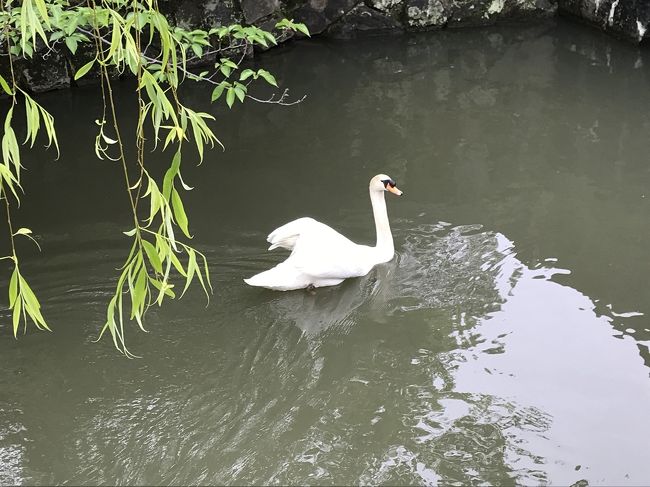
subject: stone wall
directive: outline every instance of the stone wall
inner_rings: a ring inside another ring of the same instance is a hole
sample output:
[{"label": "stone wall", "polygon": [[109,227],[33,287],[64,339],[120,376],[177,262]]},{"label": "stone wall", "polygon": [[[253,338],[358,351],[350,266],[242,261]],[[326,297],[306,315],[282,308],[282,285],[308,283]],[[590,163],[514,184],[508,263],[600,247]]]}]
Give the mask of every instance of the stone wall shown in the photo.
[{"label": "stone wall", "polygon": [[[502,21],[536,20],[542,17],[553,16],[557,10],[557,0],[160,0],[159,6],[171,23],[186,28],[208,28],[235,23],[253,24],[270,31],[277,21],[285,17],[307,25],[312,35],[325,35],[340,38],[347,38],[363,35],[374,35],[455,27],[489,25]],[[37,52],[32,60],[17,62],[15,68],[21,85],[34,92],[41,92],[70,86],[73,82],[73,73],[91,59],[81,50],[73,57],[66,49],[41,55]],[[0,74],[7,75],[7,66],[0,65]],[[293,35],[289,35],[279,40],[286,41]],[[93,80],[92,72],[85,80]]]},{"label": "stone wall", "polygon": [[579,18],[615,35],[637,42],[650,39],[650,33],[648,29],[650,25],[650,0],[558,0],[560,13]]},{"label": "stone wall", "polygon": [[[279,19],[286,17],[306,24],[312,34],[343,38],[458,27],[491,25],[500,22],[527,21],[534,22],[561,13],[580,18],[610,32],[637,42],[650,37],[646,30],[650,23],[650,0],[159,0],[160,8],[174,24],[187,28],[205,28],[234,23],[254,24],[270,31]],[[52,52],[40,57],[38,51],[30,62],[17,62],[16,71],[22,85],[36,92],[71,86],[74,71],[90,59],[81,52],[73,56],[65,49],[60,52]],[[6,67],[0,66],[0,74]],[[285,41],[292,36],[280,40]]]},{"label": "stone wall", "polygon": [[389,31],[406,31],[493,24],[499,21],[525,20],[554,15],[557,9],[557,0],[306,0],[240,0],[237,4],[231,0],[167,0],[165,8],[177,24],[185,26],[205,26],[238,21],[264,26],[271,25],[276,19],[287,17],[306,24],[312,34],[322,34],[340,37],[351,37],[364,34],[380,34]]}]

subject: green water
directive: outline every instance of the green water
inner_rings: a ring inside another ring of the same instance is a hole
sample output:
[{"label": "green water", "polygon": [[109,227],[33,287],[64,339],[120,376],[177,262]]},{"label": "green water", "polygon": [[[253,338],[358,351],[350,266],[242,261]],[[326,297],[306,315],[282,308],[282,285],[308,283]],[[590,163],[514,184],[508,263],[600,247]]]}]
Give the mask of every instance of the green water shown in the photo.
[{"label": "green water", "polygon": [[[120,232],[131,227],[119,166],[94,159],[92,144],[98,110],[96,86],[40,96],[57,118],[63,156],[55,163],[50,153],[37,152],[26,160],[26,200],[14,219],[35,231],[44,252],[22,245],[23,271],[37,291],[54,334],[31,331],[14,342],[6,308],[0,313],[0,484],[444,484],[570,484],[584,478],[592,485],[649,485],[650,417],[650,255],[650,61],[648,53],[575,24],[456,31],[345,42],[306,42],[269,53],[262,60],[296,96],[309,95],[296,107],[246,104],[230,113],[218,108],[216,129],[227,150],[210,152],[201,168],[184,172],[187,183],[198,187],[186,197],[195,244],[209,259],[215,291],[209,306],[197,288],[181,301],[150,310],[147,335],[132,328],[127,339],[140,360],[123,359],[108,340],[94,343],[129,243]],[[389,174],[406,194],[388,201],[396,249],[396,259],[363,277],[311,294],[304,292],[277,293],[247,287],[241,280],[272,265],[287,254],[266,252],[265,235],[282,223],[304,215],[324,221],[359,243],[375,238],[366,183],[380,171]],[[131,86],[116,86],[124,127],[134,127]],[[186,102],[205,104],[210,93],[192,86]],[[149,164],[163,168],[171,155],[153,153]]]}]

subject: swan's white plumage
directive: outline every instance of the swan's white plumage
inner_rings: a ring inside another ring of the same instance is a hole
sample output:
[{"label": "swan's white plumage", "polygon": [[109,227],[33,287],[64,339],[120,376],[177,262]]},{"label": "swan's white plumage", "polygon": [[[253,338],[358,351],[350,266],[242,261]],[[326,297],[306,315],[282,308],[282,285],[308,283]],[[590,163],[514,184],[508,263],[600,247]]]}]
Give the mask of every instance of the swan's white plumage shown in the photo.
[{"label": "swan's white plumage", "polygon": [[383,194],[385,189],[389,187],[384,181],[391,181],[391,191],[401,194],[394,186],[394,182],[386,175],[377,175],[370,181],[370,192],[377,231],[377,245],[373,247],[356,244],[327,225],[308,217],[300,218],[284,225],[271,232],[267,238],[270,245],[269,250],[281,247],[292,251],[285,261],[270,269],[244,280],[249,285],[284,291],[312,286],[319,287],[335,285],[347,278],[363,276],[369,272],[375,265],[392,259],[394,251]]}]

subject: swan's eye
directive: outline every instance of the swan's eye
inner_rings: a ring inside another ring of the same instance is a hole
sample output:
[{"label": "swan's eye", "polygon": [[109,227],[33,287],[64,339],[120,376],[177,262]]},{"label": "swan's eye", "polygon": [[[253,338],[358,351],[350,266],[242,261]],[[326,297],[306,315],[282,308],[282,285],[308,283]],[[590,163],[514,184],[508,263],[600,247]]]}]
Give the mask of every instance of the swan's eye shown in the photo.
[{"label": "swan's eye", "polygon": [[389,185],[392,189],[393,188],[396,186],[396,182],[394,180],[390,179],[386,180],[382,180],[382,182],[385,188],[387,188]]}]

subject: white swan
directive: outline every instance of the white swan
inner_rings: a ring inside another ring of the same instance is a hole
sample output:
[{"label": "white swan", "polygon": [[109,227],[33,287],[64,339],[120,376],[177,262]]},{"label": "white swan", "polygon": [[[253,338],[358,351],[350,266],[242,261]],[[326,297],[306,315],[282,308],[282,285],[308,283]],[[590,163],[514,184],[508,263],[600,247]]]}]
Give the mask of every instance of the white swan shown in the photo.
[{"label": "white swan", "polygon": [[280,247],[293,251],[286,260],[274,267],[244,280],[249,285],[284,291],[305,288],[331,286],[341,283],[344,279],[366,275],[375,265],[390,261],[395,253],[383,192],[388,191],[399,196],[403,193],[396,187],[396,183],[388,175],[380,174],[370,180],[369,189],[376,229],[377,241],[374,247],[356,244],[327,225],[308,217],[297,219],[276,229],[266,239],[271,244],[269,250]]}]

